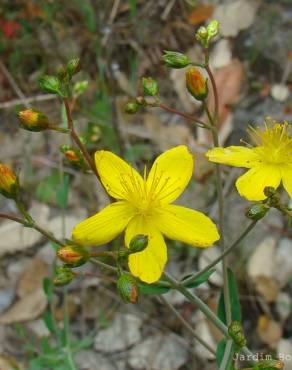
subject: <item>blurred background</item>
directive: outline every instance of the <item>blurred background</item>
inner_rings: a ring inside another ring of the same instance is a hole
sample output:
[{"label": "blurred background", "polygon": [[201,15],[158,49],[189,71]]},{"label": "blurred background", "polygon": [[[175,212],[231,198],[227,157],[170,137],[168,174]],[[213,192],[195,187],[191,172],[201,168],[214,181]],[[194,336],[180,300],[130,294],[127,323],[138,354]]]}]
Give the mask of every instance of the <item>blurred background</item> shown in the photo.
[{"label": "blurred background", "polygon": [[[141,78],[148,75],[158,80],[161,100],[167,106],[203,118],[201,106],[185,90],[184,70],[169,70],[162,64],[161,55],[165,49],[186,53],[194,61],[202,61],[202,52],[194,37],[195,29],[214,18],[221,22],[221,34],[211,46],[211,62],[220,95],[220,139],[222,145],[239,144],[241,138],[248,141],[246,130],[249,124],[261,125],[265,117],[270,116],[278,121],[292,120],[291,86],[292,82],[292,1],[236,0],[74,0],[70,1],[44,0],[0,0],[0,162],[11,165],[19,173],[24,192],[24,200],[37,220],[60,237],[70,235],[73,225],[106,205],[107,199],[93,177],[69,165],[60,151],[60,145],[71,144],[68,136],[52,132],[30,133],[18,129],[17,112],[25,107],[41,110],[54,122],[65,127],[66,119],[64,108],[57,97],[40,91],[37,79],[44,74],[53,74],[71,58],[81,57],[82,71],[74,78],[73,115],[76,128],[91,152],[104,148],[121,155],[139,168],[152,161],[160,152],[179,144],[187,144],[196,155],[196,165],[193,180],[178,202],[208,213],[216,222],[218,214],[212,164],[208,163],[203,154],[212,143],[209,136],[188,124],[183,118],[155,108],[143,109],[131,117],[123,112],[123,104],[141,94]],[[214,369],[214,357],[199,345],[161,301],[150,296],[142,297],[137,305],[125,305],[117,294],[112,275],[89,263],[81,269],[95,276],[75,280],[65,289],[52,291],[49,278],[56,260],[54,247],[35,232],[4,220],[0,225],[0,370],[19,369],[143,370]],[[292,275],[291,230],[280,214],[272,210],[229,259],[238,280],[244,326],[250,347],[261,353],[292,353],[292,324],[291,309]],[[170,241],[168,271],[178,278],[203,267],[220,253],[217,246],[203,251]],[[248,204],[234,191],[234,181],[242,171],[225,167],[224,171],[226,203],[227,243],[233,241],[247,222],[243,214]],[[177,293],[168,293],[163,296],[175,306],[201,336],[215,349],[220,336],[195,307]],[[221,271],[219,267],[208,282],[195,290],[215,311],[222,283]],[[16,213],[14,203],[0,197],[1,211]],[[286,369],[292,369],[292,359],[286,363]],[[116,249],[119,240],[110,247]],[[68,359],[68,347],[73,360]],[[282,198],[289,204],[288,196]]]}]

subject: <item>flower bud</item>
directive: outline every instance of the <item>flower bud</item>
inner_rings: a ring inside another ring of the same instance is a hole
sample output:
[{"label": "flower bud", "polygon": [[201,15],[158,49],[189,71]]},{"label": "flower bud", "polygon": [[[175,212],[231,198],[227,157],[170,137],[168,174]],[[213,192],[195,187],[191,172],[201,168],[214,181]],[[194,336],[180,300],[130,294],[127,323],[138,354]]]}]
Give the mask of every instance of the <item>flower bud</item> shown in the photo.
[{"label": "flower bud", "polygon": [[210,40],[216,36],[219,32],[220,26],[219,22],[217,20],[213,20],[206,26],[208,27],[201,26],[197,31],[195,35],[196,39],[203,45],[203,47],[207,48],[209,45]]},{"label": "flower bud", "polygon": [[66,68],[68,74],[71,79],[72,77],[72,76],[78,73],[81,69],[81,63],[79,58],[75,58],[71,60],[70,60],[67,65]]},{"label": "flower bud", "polygon": [[209,40],[214,37],[218,34],[220,29],[220,25],[218,21],[216,20],[212,20],[207,26],[208,38]]},{"label": "flower bud", "polygon": [[205,100],[208,94],[208,85],[207,80],[200,72],[197,68],[193,67],[192,67],[187,70],[186,75],[186,85],[187,89],[192,96],[196,99],[200,101],[201,101]]},{"label": "flower bud", "polygon": [[136,102],[128,102],[124,107],[124,112],[128,114],[135,114],[139,109],[139,104]]},{"label": "flower bud", "polygon": [[151,77],[143,77],[142,80],[143,91],[145,95],[150,96],[154,96],[158,94],[158,84],[156,80]]},{"label": "flower bud", "polygon": [[131,239],[129,246],[129,249],[131,253],[135,253],[143,251],[147,246],[148,244],[148,236],[146,235],[139,234],[137,235]]},{"label": "flower bud", "polygon": [[63,286],[68,284],[74,279],[75,275],[73,271],[70,268],[61,266],[56,268],[55,277],[53,281],[53,284],[56,286]]},{"label": "flower bud", "polygon": [[246,341],[245,337],[241,323],[237,321],[233,321],[230,325],[228,329],[228,332],[230,336],[233,340],[236,345],[241,348],[245,346],[246,345]]},{"label": "flower bud", "polygon": [[271,360],[262,360],[258,362],[257,363],[253,368],[255,370],[280,370],[284,369],[284,364],[282,361],[273,359]]},{"label": "flower bud", "polygon": [[278,208],[280,204],[280,196],[276,190],[275,188],[271,187],[265,187],[264,189],[264,193],[268,199],[268,205],[272,207]]},{"label": "flower bud", "polygon": [[7,166],[1,163],[0,164],[0,193],[5,196],[5,197],[15,199],[19,192],[19,186],[18,179],[14,172]]},{"label": "flower bud", "polygon": [[88,252],[88,251],[81,247],[77,246],[69,245],[68,245],[61,247],[57,252],[57,256],[68,266],[73,267],[77,267],[82,265],[86,263],[88,260],[90,256]]},{"label": "flower bud", "polygon": [[37,132],[42,131],[48,129],[49,125],[49,121],[47,116],[40,112],[32,109],[28,109],[21,111],[18,113],[18,117],[20,122],[20,127],[29,131]]},{"label": "flower bud", "polygon": [[162,57],[163,60],[165,64],[169,67],[177,69],[186,67],[187,66],[190,64],[190,61],[187,55],[177,52],[171,51],[167,51],[167,50],[163,52],[165,53]]},{"label": "flower bud", "polygon": [[245,214],[247,218],[257,221],[263,218],[269,210],[270,208],[266,204],[260,203],[259,203],[251,205],[247,210]]},{"label": "flower bud", "polygon": [[72,165],[76,167],[84,167],[85,164],[83,156],[80,150],[76,148],[66,145],[62,145],[60,148],[60,150],[64,155],[68,162]]},{"label": "flower bud", "polygon": [[117,288],[120,295],[123,300],[124,301],[128,303],[137,303],[138,297],[139,292],[137,283],[134,277],[130,275],[125,274],[121,274],[117,282]]},{"label": "flower bud", "polygon": [[63,95],[61,91],[61,85],[60,81],[57,77],[48,75],[43,75],[39,80],[39,84],[42,90],[49,93],[53,94],[57,94],[61,96]]}]

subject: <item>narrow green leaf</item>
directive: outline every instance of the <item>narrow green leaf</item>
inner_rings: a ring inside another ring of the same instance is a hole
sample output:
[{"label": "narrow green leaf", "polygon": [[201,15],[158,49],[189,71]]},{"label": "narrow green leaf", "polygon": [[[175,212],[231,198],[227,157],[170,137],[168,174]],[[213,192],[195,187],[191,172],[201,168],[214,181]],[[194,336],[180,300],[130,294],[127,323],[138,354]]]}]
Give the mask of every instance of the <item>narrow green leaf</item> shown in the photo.
[{"label": "narrow green leaf", "polygon": [[[231,305],[231,309],[232,321],[237,321],[241,322],[241,310],[239,298],[237,288],[236,280],[233,271],[230,269],[228,269],[228,278],[230,295]],[[223,289],[222,289],[219,301],[217,315],[227,326],[227,322],[225,312],[225,307]]]},{"label": "narrow green leaf", "polygon": [[139,282],[138,285],[139,289],[139,293],[147,295],[156,295],[163,294],[167,293],[170,289],[170,287],[167,287],[158,283],[154,284],[148,284],[141,282]]},{"label": "narrow green leaf", "polygon": [[[218,344],[217,346],[216,353],[216,361],[218,369],[220,368],[222,361],[224,357],[225,352],[227,343],[226,339],[222,339]],[[224,370],[232,370],[233,368],[233,361],[232,361],[235,351],[235,347],[233,343],[232,345],[229,358],[228,363]]]},{"label": "narrow green leaf", "polygon": [[189,277],[185,277],[182,281],[181,283],[187,288],[194,288],[202,284],[208,280],[211,275],[215,272],[215,269],[210,269],[203,274],[197,278],[188,282],[189,283],[184,284],[184,280],[185,280]]},{"label": "narrow green leaf", "polygon": [[58,188],[56,196],[56,201],[57,205],[61,208],[66,208],[68,202],[69,186],[69,175],[64,175],[63,184]]},{"label": "narrow green leaf", "polygon": [[44,292],[46,295],[49,301],[51,300],[53,293],[53,285],[51,279],[47,278],[46,276],[43,280],[43,288]]}]

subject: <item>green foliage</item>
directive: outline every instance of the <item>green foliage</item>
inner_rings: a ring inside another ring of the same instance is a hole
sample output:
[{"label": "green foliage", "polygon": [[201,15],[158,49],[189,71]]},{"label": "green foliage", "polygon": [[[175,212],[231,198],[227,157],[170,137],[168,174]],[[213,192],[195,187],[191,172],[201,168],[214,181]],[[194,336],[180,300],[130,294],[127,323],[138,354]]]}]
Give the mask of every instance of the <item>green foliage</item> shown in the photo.
[{"label": "green foliage", "polygon": [[181,282],[186,288],[194,288],[202,284],[208,280],[211,275],[215,272],[215,269],[209,269],[211,270],[207,271],[203,274],[197,278],[195,278],[187,283],[185,284],[184,285],[184,280],[188,278],[188,276],[184,278]]},{"label": "green foliage", "polygon": [[139,292],[140,294],[149,295],[158,295],[167,293],[170,289],[171,288],[159,283],[149,284],[140,281],[138,282]]},{"label": "green foliage", "polygon": [[[231,269],[228,269],[228,277],[230,294],[231,304],[231,309],[232,321],[236,321],[241,322],[241,310],[237,287],[235,276]],[[225,312],[225,308],[224,299],[223,289],[222,289],[219,301],[217,316],[221,319],[226,325],[227,323]]]},{"label": "green foliage", "polygon": [[37,186],[36,193],[36,198],[40,201],[46,203],[51,203],[55,204],[61,208],[65,208],[67,204],[68,199],[69,187],[69,176],[64,174],[63,180],[58,170],[53,170],[50,175],[44,178],[41,183]]}]

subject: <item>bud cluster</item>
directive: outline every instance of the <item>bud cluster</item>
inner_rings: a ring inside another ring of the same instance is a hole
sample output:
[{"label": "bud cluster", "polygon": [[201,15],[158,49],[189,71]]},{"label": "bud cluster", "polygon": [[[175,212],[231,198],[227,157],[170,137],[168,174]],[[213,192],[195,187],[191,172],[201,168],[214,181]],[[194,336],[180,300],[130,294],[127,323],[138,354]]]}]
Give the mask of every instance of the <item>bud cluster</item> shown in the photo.
[{"label": "bud cluster", "polygon": [[219,32],[220,26],[218,21],[217,20],[213,20],[206,26],[208,27],[202,26],[197,30],[197,31],[195,35],[196,38],[201,44],[204,48],[208,48],[210,40],[214,38]]}]

